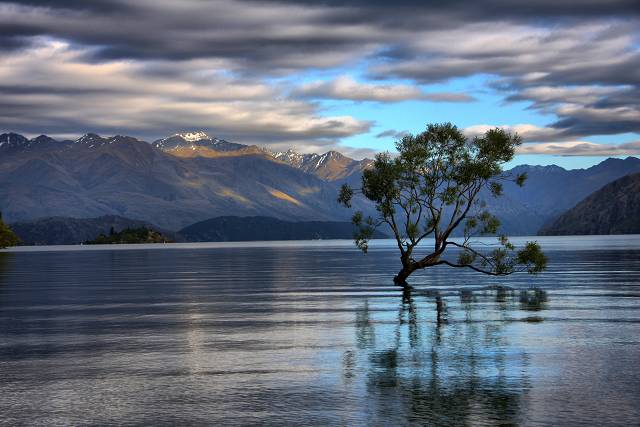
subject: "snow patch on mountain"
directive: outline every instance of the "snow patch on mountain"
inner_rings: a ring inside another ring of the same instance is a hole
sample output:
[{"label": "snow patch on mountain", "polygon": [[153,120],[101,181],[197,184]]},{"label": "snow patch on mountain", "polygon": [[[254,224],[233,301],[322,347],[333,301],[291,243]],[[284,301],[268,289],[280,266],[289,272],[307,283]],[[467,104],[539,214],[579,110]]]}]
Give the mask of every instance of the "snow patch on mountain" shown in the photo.
[{"label": "snow patch on mountain", "polygon": [[204,140],[214,140],[214,138],[211,138],[209,135],[202,131],[192,131],[194,132],[189,132],[180,134],[176,134],[173,136],[178,136],[188,142],[194,142]]}]

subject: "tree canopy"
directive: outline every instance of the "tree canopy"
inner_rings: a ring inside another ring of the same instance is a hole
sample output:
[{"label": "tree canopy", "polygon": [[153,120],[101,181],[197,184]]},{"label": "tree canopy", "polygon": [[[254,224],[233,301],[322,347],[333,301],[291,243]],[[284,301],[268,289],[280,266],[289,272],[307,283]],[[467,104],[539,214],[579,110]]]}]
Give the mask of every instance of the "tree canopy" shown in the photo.
[{"label": "tree canopy", "polygon": [[[365,252],[374,230],[382,226],[388,227],[396,241],[400,254],[402,268],[393,281],[407,287],[406,278],[416,270],[439,265],[468,268],[486,274],[500,276],[524,270],[532,274],[544,271],[547,259],[537,242],[529,242],[517,250],[505,235],[497,235],[497,245],[489,250],[479,249],[473,239],[477,235],[498,234],[500,221],[486,209],[485,198],[501,196],[504,182],[511,181],[522,187],[527,175],[510,176],[503,171],[503,165],[512,159],[516,149],[522,142],[519,136],[498,128],[489,130],[480,136],[468,138],[455,126],[450,123],[429,124],[423,133],[406,136],[396,143],[397,157],[387,153],[378,153],[372,167],[363,172],[361,189],[354,189],[345,184],[341,189],[338,201],[349,208],[354,194],[361,194],[375,204],[377,217],[366,217],[359,211],[354,214],[352,219],[358,230],[355,239],[356,246]],[[457,249],[457,259],[445,258],[445,252],[450,246]],[[419,244],[429,238],[433,239],[431,248],[425,252]],[[455,230],[461,238],[453,239]]]},{"label": "tree canopy", "polygon": [[15,233],[6,225],[2,219],[2,216],[0,212],[0,249],[12,246],[15,246],[21,243],[21,241]]}]

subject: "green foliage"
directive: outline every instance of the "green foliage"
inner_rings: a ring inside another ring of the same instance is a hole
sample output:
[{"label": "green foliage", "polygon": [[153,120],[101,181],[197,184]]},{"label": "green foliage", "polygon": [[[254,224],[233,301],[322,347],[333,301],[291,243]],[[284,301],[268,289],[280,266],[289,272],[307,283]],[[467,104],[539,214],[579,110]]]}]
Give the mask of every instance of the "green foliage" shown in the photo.
[{"label": "green foliage", "polygon": [[372,238],[376,228],[372,218],[364,218],[361,212],[356,212],[352,218],[352,223],[356,226],[357,230],[354,234],[354,240],[357,247],[365,253],[369,252],[368,251],[368,241]]},{"label": "green foliage", "polygon": [[531,274],[536,274],[545,270],[547,265],[548,259],[537,242],[527,242],[524,248],[517,253],[517,263],[523,265],[527,265],[527,271]]},{"label": "green foliage", "polygon": [[500,225],[500,221],[497,217],[493,215],[488,211],[483,211],[479,213],[475,219],[476,220],[476,224],[475,228],[479,234],[484,235],[497,233]]},{"label": "green foliage", "polygon": [[503,187],[501,183],[495,182],[491,182],[490,185],[491,194],[495,197],[501,196],[503,191]]},{"label": "green foliage", "polygon": [[116,233],[112,226],[110,230],[109,235],[101,234],[93,240],[85,242],[85,244],[125,244],[148,243],[160,243],[169,242],[171,241],[159,233],[146,227],[135,228],[135,229],[128,228]]},{"label": "green foliage", "polygon": [[6,225],[2,219],[2,215],[0,213],[0,249],[18,245],[22,242],[17,235]]},{"label": "green foliage", "polygon": [[338,199],[338,202],[346,207],[350,208],[351,206],[351,200],[354,194],[353,189],[346,184],[343,184],[341,187]]},{"label": "green foliage", "polygon": [[507,275],[522,270],[532,274],[540,273],[546,269],[547,259],[537,242],[527,242],[523,248],[519,250],[510,242],[506,236],[499,236],[498,241],[501,246],[485,255],[479,255],[482,260],[480,264],[484,268],[488,268],[490,272],[496,275]]},{"label": "green foliage", "polygon": [[477,258],[476,254],[472,251],[464,249],[460,251],[458,258],[458,264],[465,266],[473,264]]},{"label": "green foliage", "polygon": [[[468,138],[455,126],[450,123],[428,124],[425,131],[416,135],[408,135],[396,142],[397,156],[382,152],[376,156],[372,167],[363,172],[362,185],[358,192],[375,204],[378,218],[365,218],[358,211],[352,220],[359,230],[355,237],[356,246],[366,252],[368,248],[368,240],[377,226],[385,225],[391,230],[400,250],[403,266],[409,273],[417,269],[443,264],[458,267],[469,267],[486,274],[503,275],[524,269],[530,273],[538,273],[546,268],[546,258],[537,243],[529,242],[518,253],[506,237],[498,238],[500,247],[487,253],[480,252],[472,247],[471,236],[497,233],[500,225],[499,219],[485,209],[486,203],[481,197],[500,197],[503,192],[503,182],[510,181],[522,186],[527,175],[509,176],[504,173],[503,165],[512,159],[516,149],[522,142],[519,136],[498,128],[492,129],[477,137]],[[426,236],[435,239],[433,251],[418,261],[412,258],[413,250]],[[357,191],[343,184],[338,201],[348,208]],[[445,249],[449,246],[457,246],[461,250],[456,263],[444,259]],[[449,239],[456,229],[461,229],[465,238],[461,244]]]}]

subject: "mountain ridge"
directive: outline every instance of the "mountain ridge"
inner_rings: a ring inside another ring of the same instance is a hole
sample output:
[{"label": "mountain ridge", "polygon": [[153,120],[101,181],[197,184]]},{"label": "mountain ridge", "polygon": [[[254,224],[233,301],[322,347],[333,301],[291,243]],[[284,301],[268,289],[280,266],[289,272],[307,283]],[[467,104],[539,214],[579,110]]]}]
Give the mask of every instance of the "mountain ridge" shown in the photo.
[{"label": "mountain ridge", "polygon": [[[301,154],[291,150],[273,153],[260,147],[238,144],[211,137],[202,131],[172,135],[152,143],[121,135],[105,137],[89,133],[73,141],[58,141],[43,135],[30,140],[18,134],[0,134],[0,206],[9,221],[28,220],[49,216],[96,217],[105,214],[144,219],[168,230],[177,230],[195,222],[218,216],[270,216],[285,220],[344,221],[354,212],[338,206],[336,199],[340,185],[345,182],[357,188],[368,160],[355,160],[334,151],[321,154]],[[630,157],[624,159],[611,158],[589,168],[568,170],[555,165],[543,166],[519,165],[506,173],[528,172],[528,179],[523,188],[505,182],[503,197],[496,199],[487,198],[488,208],[500,218],[504,226],[501,231],[510,234],[531,235],[600,187],[625,175],[640,171],[640,158]],[[375,214],[372,204],[361,197],[355,200],[354,208]]]},{"label": "mountain ridge", "polygon": [[373,161],[367,158],[360,160],[350,158],[335,150],[331,150],[321,154],[315,153],[304,154],[298,153],[291,149],[284,152],[271,151],[265,148],[237,143],[210,136],[201,130],[182,133],[178,133],[150,142],[145,141],[129,136],[117,135],[109,137],[103,137],[95,133],[87,133],[74,140],[64,140],[60,141],[43,134],[38,137],[29,139],[20,134],[14,133],[5,133],[0,136],[0,151],[5,144],[7,149],[12,148],[29,148],[36,143],[43,144],[48,143],[66,145],[81,144],[93,148],[116,143],[137,141],[146,143],[157,149],[179,157],[231,157],[245,155],[258,155],[281,162],[293,167],[315,175],[324,180],[343,180],[360,172],[371,165]]},{"label": "mountain ridge", "polygon": [[547,224],[541,228],[538,234],[543,235],[576,235],[621,234],[640,234],[640,173],[625,176],[607,184],[588,196],[551,223]]},{"label": "mountain ridge", "polygon": [[[88,134],[75,141],[53,143],[27,149],[26,137],[11,146],[0,146],[0,206],[9,221],[28,220],[51,216],[82,217],[95,217],[107,214],[138,218],[152,222],[165,229],[175,230],[200,220],[232,213],[236,215],[268,215],[290,220],[345,220],[351,215],[336,203],[336,185],[269,157],[264,152],[233,156],[206,157],[198,156],[187,158],[173,155],[146,142],[129,137],[119,136],[104,138],[94,134]],[[17,137],[0,137],[13,142]]]},{"label": "mountain ridge", "polygon": [[373,164],[373,160],[369,159],[358,160],[352,159],[335,150],[331,150],[322,154],[313,153],[307,154],[302,154],[290,149],[284,152],[272,152],[273,157],[302,170],[306,172],[315,174],[323,179],[333,181],[343,180],[355,174],[360,173],[365,169]]}]

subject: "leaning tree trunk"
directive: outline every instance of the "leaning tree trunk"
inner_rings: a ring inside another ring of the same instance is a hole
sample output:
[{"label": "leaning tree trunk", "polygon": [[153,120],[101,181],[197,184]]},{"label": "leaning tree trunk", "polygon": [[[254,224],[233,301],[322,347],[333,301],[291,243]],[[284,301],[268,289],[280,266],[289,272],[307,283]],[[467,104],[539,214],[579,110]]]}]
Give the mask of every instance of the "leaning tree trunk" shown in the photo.
[{"label": "leaning tree trunk", "polygon": [[407,279],[415,270],[415,268],[411,265],[407,265],[402,268],[394,278],[394,284],[398,286],[402,286],[404,288],[410,288],[410,286],[407,281]]}]

